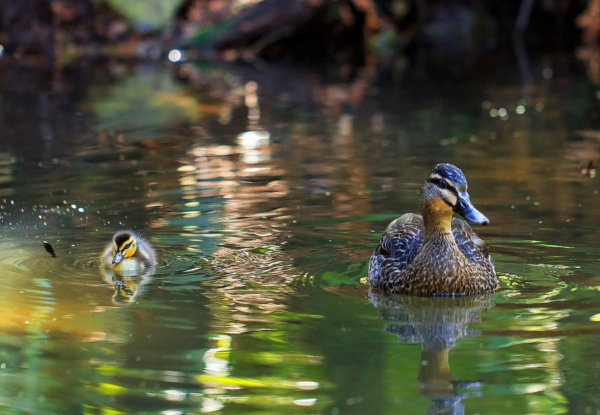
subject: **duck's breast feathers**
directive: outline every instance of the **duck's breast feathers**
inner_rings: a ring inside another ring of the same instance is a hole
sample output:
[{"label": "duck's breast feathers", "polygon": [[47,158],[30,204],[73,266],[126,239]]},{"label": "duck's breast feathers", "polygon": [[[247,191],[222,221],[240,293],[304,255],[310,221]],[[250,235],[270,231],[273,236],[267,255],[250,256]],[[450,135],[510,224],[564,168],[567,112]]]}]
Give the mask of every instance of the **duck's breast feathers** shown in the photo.
[{"label": "duck's breast feathers", "polygon": [[474,261],[491,261],[491,257],[489,255],[488,247],[485,241],[476,234],[468,223],[458,218],[452,218],[452,232],[457,245],[459,249],[467,259]]},{"label": "duck's breast feathers", "polygon": [[408,213],[390,223],[386,229],[380,241],[379,249],[381,254],[395,260],[400,265],[408,263],[412,258],[422,247],[424,238],[424,228],[422,216],[416,214]]}]

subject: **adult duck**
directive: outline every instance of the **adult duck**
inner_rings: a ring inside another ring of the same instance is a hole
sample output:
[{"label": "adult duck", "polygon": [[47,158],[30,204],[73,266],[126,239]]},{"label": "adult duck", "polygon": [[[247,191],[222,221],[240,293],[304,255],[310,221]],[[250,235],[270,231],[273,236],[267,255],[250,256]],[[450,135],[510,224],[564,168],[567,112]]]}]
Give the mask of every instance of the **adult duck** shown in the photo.
[{"label": "adult duck", "polygon": [[455,296],[494,292],[499,284],[492,258],[489,254],[487,245],[464,220],[452,217],[455,211],[471,223],[486,225],[490,221],[471,204],[467,188],[467,180],[462,171],[454,165],[443,163],[435,166],[428,176],[422,189],[420,204],[421,215],[408,213],[393,221],[388,225],[370,259],[369,266],[369,283],[372,289],[380,292],[427,296]]}]

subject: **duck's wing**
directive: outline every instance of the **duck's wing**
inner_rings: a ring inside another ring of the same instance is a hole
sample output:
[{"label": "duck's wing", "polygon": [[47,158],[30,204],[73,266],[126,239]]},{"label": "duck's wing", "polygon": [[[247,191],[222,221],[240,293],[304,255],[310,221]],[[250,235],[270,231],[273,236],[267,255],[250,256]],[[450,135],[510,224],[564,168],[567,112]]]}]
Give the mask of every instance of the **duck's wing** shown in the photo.
[{"label": "duck's wing", "polygon": [[384,284],[393,280],[403,270],[413,257],[421,248],[423,244],[424,234],[424,228],[422,216],[410,213],[404,215],[390,223],[384,232],[382,236],[379,244],[373,253],[369,263],[369,281],[372,287],[385,290]]},{"label": "duck's wing", "polygon": [[463,220],[456,218],[452,218],[452,231],[456,242],[460,250],[469,260],[483,262],[490,262],[493,267],[493,262],[489,253],[487,243],[476,234],[468,223]]},{"label": "duck's wing", "polygon": [[423,245],[424,235],[424,224],[421,215],[408,213],[390,223],[382,236],[380,243],[382,254],[387,254],[397,262],[405,265]]}]

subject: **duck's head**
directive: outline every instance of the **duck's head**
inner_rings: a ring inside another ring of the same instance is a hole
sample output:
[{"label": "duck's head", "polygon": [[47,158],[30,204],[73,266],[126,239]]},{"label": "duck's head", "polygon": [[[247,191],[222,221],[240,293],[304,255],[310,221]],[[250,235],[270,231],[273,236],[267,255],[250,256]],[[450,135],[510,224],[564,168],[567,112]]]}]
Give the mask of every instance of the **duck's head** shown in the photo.
[{"label": "duck's head", "polygon": [[114,235],[113,242],[113,257],[112,264],[115,265],[119,264],[123,259],[131,257],[134,255],[137,249],[136,240],[132,233],[126,232],[120,232]]},{"label": "duck's head", "polygon": [[462,171],[454,165],[446,163],[442,163],[435,166],[427,178],[422,190],[421,201],[421,210],[424,217],[431,215],[447,216],[451,218],[452,212],[456,212],[465,218],[469,222],[483,225],[487,225],[489,222],[488,218],[479,211],[471,204],[469,195],[467,191],[468,186],[466,178]]}]

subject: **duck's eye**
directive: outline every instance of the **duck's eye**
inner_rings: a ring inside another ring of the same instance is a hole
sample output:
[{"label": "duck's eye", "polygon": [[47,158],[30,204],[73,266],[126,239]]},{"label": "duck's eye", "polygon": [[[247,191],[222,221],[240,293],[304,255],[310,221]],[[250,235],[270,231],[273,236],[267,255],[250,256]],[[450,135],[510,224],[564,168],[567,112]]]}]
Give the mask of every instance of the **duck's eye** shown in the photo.
[{"label": "duck's eye", "polygon": [[130,248],[131,244],[132,243],[127,243],[129,244],[125,245],[123,249],[125,250]]}]

